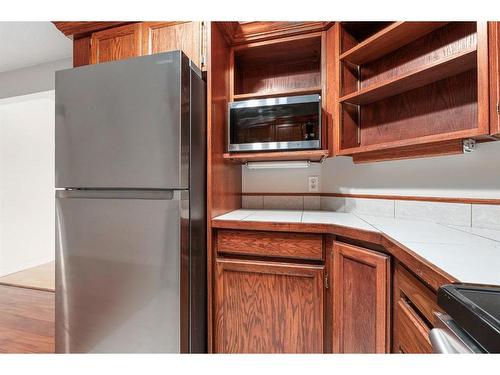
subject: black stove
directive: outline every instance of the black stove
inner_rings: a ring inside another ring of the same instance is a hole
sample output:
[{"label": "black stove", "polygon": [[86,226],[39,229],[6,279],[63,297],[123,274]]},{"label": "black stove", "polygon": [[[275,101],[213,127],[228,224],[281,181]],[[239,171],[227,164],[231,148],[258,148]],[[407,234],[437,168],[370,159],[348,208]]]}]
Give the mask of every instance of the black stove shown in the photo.
[{"label": "black stove", "polygon": [[[439,314],[438,317],[442,322],[448,321],[445,325],[453,331],[457,331],[453,327],[457,328],[462,331],[458,333],[461,343],[470,348],[472,352],[500,353],[500,286],[492,286],[476,284],[449,284],[441,287],[438,291],[438,304],[449,316],[444,319]],[[432,340],[432,334],[431,339],[434,345],[436,340]]]}]

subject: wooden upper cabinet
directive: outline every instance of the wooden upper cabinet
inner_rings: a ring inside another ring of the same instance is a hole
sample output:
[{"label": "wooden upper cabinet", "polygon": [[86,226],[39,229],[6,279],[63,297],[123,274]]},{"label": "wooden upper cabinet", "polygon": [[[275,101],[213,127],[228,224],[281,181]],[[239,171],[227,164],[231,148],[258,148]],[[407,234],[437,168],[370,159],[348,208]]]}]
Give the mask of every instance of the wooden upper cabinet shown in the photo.
[{"label": "wooden upper cabinet", "polygon": [[335,75],[328,79],[338,82],[338,113],[336,123],[335,154],[352,156],[355,163],[463,153],[462,141],[471,139],[482,140],[490,136],[489,119],[490,115],[488,57],[488,26],[486,22],[341,22],[336,25],[338,29],[338,42],[336,46],[338,57],[338,67]]},{"label": "wooden upper cabinet", "polygon": [[489,52],[490,95],[490,131],[492,135],[500,138],[500,22],[488,22]]},{"label": "wooden upper cabinet", "polygon": [[142,22],[142,35],[143,39],[142,50],[143,55],[153,54],[176,50],[181,50],[201,69],[205,70],[205,39],[203,31],[203,22]]},{"label": "wooden upper cabinet", "polygon": [[[78,36],[74,38],[73,58],[75,67],[90,64],[94,64],[171,51],[182,50],[201,70],[206,70],[206,39],[203,22],[136,22],[109,28],[91,33],[91,35],[78,33],[76,26],[73,31]],[[85,31],[91,26],[83,25]]]},{"label": "wooden upper cabinet", "polygon": [[324,301],[323,266],[315,265],[301,265],[285,263],[221,259],[217,259],[215,281],[215,316],[214,351],[218,353],[322,353],[324,349],[323,343]]},{"label": "wooden upper cabinet", "polygon": [[93,33],[91,39],[91,44],[90,63],[93,64],[125,59],[142,55],[142,29],[140,23],[134,23],[132,24],[126,25]]},{"label": "wooden upper cabinet", "polygon": [[333,248],[333,269],[331,273],[333,277],[333,286],[331,290],[333,303],[333,353],[384,353],[389,352],[390,302],[390,258],[383,254],[351,245],[335,242]]}]

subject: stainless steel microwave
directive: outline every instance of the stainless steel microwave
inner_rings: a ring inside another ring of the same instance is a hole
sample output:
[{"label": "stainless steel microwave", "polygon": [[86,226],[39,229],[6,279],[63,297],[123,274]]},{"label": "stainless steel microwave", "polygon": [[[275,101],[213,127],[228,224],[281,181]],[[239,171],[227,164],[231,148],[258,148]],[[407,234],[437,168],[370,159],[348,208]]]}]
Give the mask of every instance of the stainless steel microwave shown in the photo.
[{"label": "stainless steel microwave", "polygon": [[228,151],[233,152],[288,150],[321,149],[321,96],[317,94],[308,95],[248,100],[229,103],[228,114]]}]

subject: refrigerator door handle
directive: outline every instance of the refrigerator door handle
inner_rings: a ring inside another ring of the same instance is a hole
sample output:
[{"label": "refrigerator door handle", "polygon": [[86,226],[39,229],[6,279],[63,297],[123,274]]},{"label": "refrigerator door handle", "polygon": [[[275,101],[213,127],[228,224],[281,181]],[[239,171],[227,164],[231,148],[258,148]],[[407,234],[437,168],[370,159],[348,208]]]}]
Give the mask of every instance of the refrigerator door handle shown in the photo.
[{"label": "refrigerator door handle", "polygon": [[139,189],[137,190],[103,189],[75,189],[71,190],[56,190],[56,198],[77,198],[100,199],[127,199],[168,200],[177,200],[179,201],[188,199],[188,190],[143,190]]}]

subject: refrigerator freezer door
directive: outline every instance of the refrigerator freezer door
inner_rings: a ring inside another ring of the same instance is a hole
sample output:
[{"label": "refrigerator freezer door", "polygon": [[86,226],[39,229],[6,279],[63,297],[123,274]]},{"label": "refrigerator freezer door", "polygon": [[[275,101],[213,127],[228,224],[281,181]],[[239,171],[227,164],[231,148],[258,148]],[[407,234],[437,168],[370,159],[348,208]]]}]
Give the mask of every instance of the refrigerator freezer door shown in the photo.
[{"label": "refrigerator freezer door", "polygon": [[190,106],[189,61],[180,51],[166,53],[60,71],[56,73],[56,121],[55,126],[56,148],[56,188],[115,188],[180,189],[188,188]]},{"label": "refrigerator freezer door", "polygon": [[87,191],[58,191],[56,202],[56,353],[179,353],[187,339],[186,330],[189,306],[183,306],[189,299],[185,285],[181,286],[181,278],[188,276],[185,261],[189,256],[189,232],[186,208],[189,202],[175,196],[186,193],[166,191],[137,192]]}]

